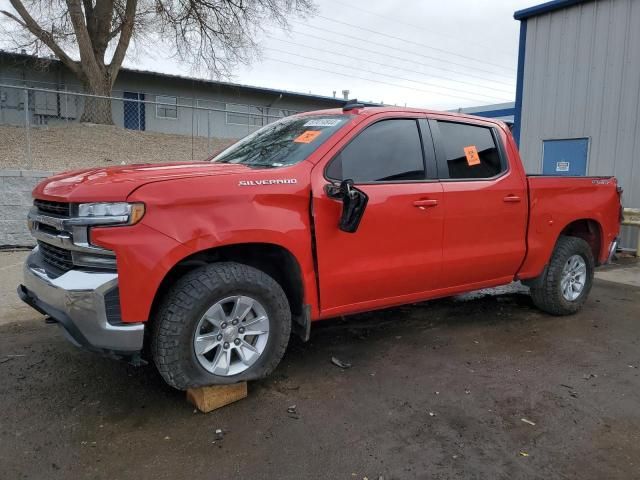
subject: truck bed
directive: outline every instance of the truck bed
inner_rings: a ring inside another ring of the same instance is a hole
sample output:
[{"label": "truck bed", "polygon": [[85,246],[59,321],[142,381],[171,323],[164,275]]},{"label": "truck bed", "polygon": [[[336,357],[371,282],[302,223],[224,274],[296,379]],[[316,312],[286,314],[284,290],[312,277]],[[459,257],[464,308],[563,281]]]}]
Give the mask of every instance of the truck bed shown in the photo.
[{"label": "truck bed", "polygon": [[527,237],[527,255],[518,275],[519,278],[532,278],[540,274],[551,255],[556,240],[560,234],[570,234],[572,229],[579,229],[589,235],[597,263],[605,263],[608,253],[608,248],[618,230],[620,202],[616,178],[608,176],[564,176],[526,175],[529,201],[529,217]]}]

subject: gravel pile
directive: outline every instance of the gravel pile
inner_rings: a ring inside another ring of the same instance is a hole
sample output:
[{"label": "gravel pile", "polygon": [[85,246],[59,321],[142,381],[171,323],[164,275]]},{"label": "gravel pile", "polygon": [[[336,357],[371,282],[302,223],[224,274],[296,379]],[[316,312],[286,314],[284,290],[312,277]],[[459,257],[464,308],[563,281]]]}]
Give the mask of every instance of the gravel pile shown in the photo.
[{"label": "gravel pile", "polygon": [[0,125],[0,169],[28,169],[54,171],[62,171],[87,167],[137,163],[203,160],[234,141],[227,139],[211,139],[153,132],[128,130],[114,126],[87,124],[71,124],[73,125],[34,127],[30,128],[31,162],[27,152],[26,132],[23,127]]}]

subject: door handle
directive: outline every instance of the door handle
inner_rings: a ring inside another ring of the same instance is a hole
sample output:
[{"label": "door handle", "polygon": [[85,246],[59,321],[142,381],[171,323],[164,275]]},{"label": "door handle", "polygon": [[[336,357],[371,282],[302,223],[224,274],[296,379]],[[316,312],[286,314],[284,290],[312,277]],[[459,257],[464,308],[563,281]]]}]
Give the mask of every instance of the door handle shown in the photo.
[{"label": "door handle", "polygon": [[418,208],[423,209],[431,207],[434,207],[438,205],[438,200],[434,199],[424,199],[422,200],[417,200],[413,202],[413,206]]},{"label": "door handle", "polygon": [[503,198],[503,201],[509,203],[517,203],[521,201],[521,199],[519,196],[513,195],[508,195]]}]

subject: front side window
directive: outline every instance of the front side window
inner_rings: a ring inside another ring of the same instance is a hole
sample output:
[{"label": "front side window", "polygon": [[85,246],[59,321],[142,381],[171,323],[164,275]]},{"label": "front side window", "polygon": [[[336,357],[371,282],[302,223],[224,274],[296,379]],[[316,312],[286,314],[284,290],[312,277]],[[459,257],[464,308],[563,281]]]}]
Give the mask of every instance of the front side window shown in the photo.
[{"label": "front side window", "polygon": [[241,164],[253,167],[264,168],[270,168],[288,166],[298,163],[306,158],[346,123],[352,117],[349,115],[306,115],[285,118],[270,124],[249,135],[228,148],[212,159],[212,162]]},{"label": "front side window", "polygon": [[352,179],[356,183],[365,183],[389,181],[396,181],[425,180],[425,175],[422,148],[417,122],[413,119],[393,119],[378,122],[368,127],[352,141],[333,159],[326,172],[328,178],[336,180]]},{"label": "front side window", "polygon": [[449,176],[452,179],[477,179],[494,177],[502,172],[503,168],[494,136],[490,128],[467,124],[438,121],[438,126],[443,147]]},{"label": "front side window", "polygon": [[156,116],[159,118],[164,118],[177,119],[177,97],[173,96],[156,96]]}]

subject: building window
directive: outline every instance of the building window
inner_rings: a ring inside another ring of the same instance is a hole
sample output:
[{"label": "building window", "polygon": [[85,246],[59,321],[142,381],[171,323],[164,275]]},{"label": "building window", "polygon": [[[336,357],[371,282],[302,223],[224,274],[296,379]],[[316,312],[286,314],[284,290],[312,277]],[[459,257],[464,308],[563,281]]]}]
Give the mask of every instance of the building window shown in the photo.
[{"label": "building window", "polygon": [[234,104],[226,103],[226,123],[228,124],[241,125],[255,127],[260,127],[269,123],[268,118],[263,110],[263,108],[250,105],[240,104]]},{"label": "building window", "polygon": [[177,119],[178,115],[177,108],[177,97],[171,96],[156,96],[156,115],[158,118]]},{"label": "building window", "polygon": [[449,178],[454,179],[471,179],[490,178],[498,175],[504,170],[494,137],[490,128],[466,124],[438,121],[438,125],[445,154]]},{"label": "building window", "polygon": [[58,116],[58,95],[56,92],[52,92],[34,91],[35,102],[34,113],[38,115],[51,116]]},{"label": "building window", "polygon": [[[293,110],[283,109],[279,109],[276,114],[282,117],[285,117],[293,115],[297,113],[299,113],[299,111]],[[273,121],[274,119],[270,120]]]}]

